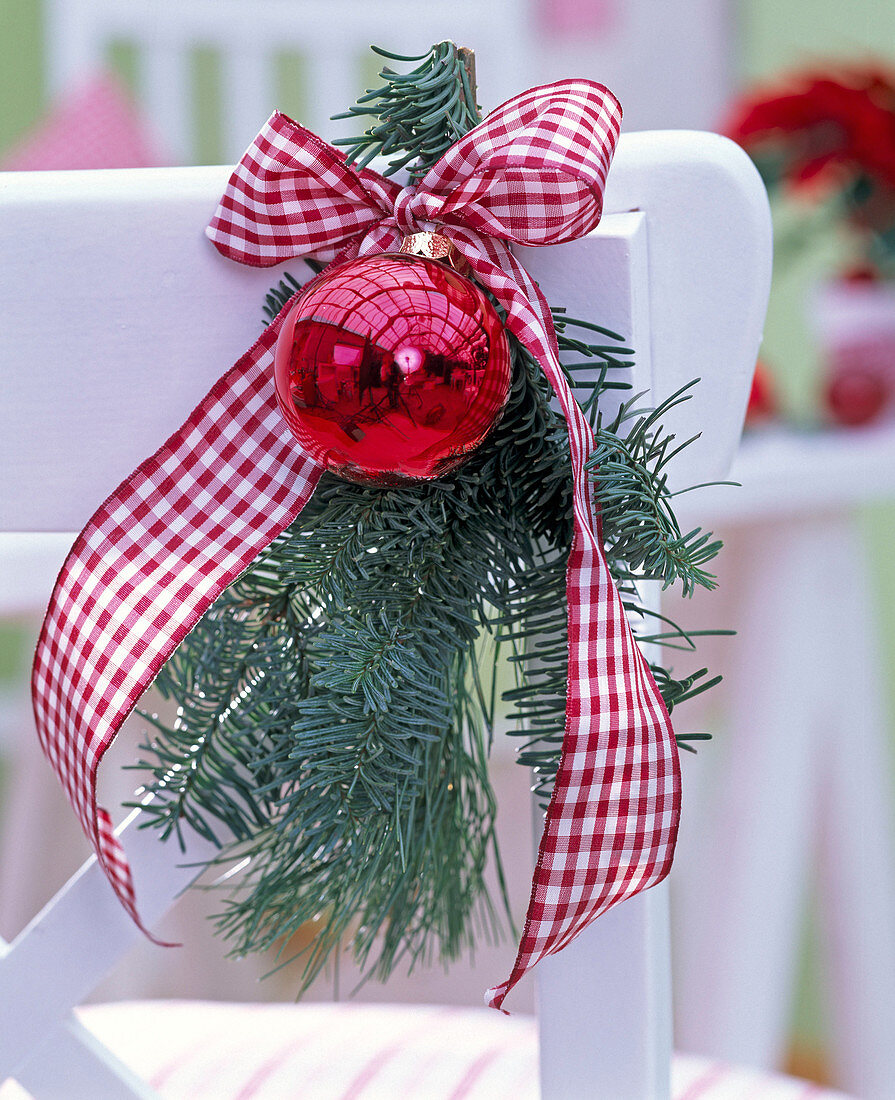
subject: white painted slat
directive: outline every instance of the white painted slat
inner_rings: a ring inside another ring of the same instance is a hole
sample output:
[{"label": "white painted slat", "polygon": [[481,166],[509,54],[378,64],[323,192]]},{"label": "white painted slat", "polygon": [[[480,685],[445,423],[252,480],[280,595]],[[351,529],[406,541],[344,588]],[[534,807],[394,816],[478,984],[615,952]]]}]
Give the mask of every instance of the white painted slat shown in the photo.
[{"label": "white painted slat", "polygon": [[[71,1008],[79,1004],[142,934],[118,901],[95,859],[90,859],[6,950],[0,964],[0,1080],[13,1075],[36,1054],[44,1036],[67,1020]],[[140,913],[150,928],[168,911],[175,898],[195,878],[195,870],[186,865],[213,855],[213,846],[191,835],[187,852],[181,853],[176,841],[160,842],[156,831],[135,828],[138,815],[135,811],[118,831],[133,868]]]},{"label": "white painted slat", "polygon": [[69,1100],[88,1097],[92,1100],[159,1100],[158,1094],[121,1061],[73,1016],[55,1028],[40,1046],[33,1057],[17,1071],[17,1080],[35,1100]]},{"label": "white painted slat", "polygon": [[737,145],[717,135],[686,130],[623,134],[607,183],[605,210],[610,213],[634,208],[647,211],[649,227],[650,331],[654,393],[660,400],[697,376],[702,379],[694,399],[678,409],[667,421],[684,439],[701,432],[699,440],[676,459],[669,480],[676,486],[726,476],[735,453],[764,322],[771,272],[771,225],[766,193],[753,164]]},{"label": "white painted slat", "polygon": [[[79,530],[111,489],[169,436],[211,386],[260,335],[264,293],[279,277],[278,269],[254,269],[223,259],[204,236],[204,227],[213,213],[231,170],[226,167],[0,175],[0,250],[6,273],[0,291],[0,365],[3,399],[0,403],[0,468],[7,472],[0,500],[0,530]],[[35,301],[58,289],[52,305],[36,315]],[[304,267],[298,260],[286,266],[300,274]]]},{"label": "white painted slat", "polygon": [[650,391],[653,386],[653,340],[650,324],[650,271],[647,215],[639,211],[606,216],[597,229],[585,238],[549,248],[516,248],[516,254],[540,285],[551,305],[565,308],[570,317],[597,322],[620,335],[635,352],[631,368],[614,372],[613,378],[631,383],[632,391],[609,391],[601,406],[604,416],[612,417],[620,404],[634,393]]},{"label": "white painted slat", "polygon": [[61,95],[81,80],[95,74],[101,66],[107,42],[106,36],[95,33],[96,13],[90,11],[90,0],[45,0],[44,6],[47,29],[45,44],[49,90],[53,96]]},{"label": "white painted slat", "polygon": [[[79,530],[106,495],[174,430],[224,371],[254,342],[261,330],[261,307],[266,290],[278,280],[281,269],[255,269],[223,259],[202,234],[230,173],[226,167],[0,175],[0,247],[8,274],[0,293],[0,362],[4,399],[0,406],[0,467],[9,472],[0,495],[0,530]],[[37,322],[34,316],[35,288],[65,288]],[[629,235],[628,223],[606,218],[599,231],[602,242]],[[296,260],[282,266],[300,275],[304,266]],[[56,243],[51,251],[42,246],[48,237]]]},{"label": "white painted slat", "polygon": [[890,420],[878,424],[852,429],[827,430],[812,433],[775,427],[762,430],[744,439],[732,466],[729,477],[741,485],[742,490],[722,486],[705,488],[692,498],[680,497],[680,515],[699,514],[715,524],[738,525],[763,521],[777,521],[855,507],[869,502],[891,500],[895,491],[895,425]]},{"label": "white painted slat", "polygon": [[224,142],[224,159],[237,162],[276,106],[274,84],[274,60],[272,54],[256,48],[250,38],[241,48],[232,48],[221,53],[221,79],[223,98],[221,113]]},{"label": "white painted slat", "polygon": [[[667,890],[663,885],[601,917],[564,951],[541,962],[535,972],[537,983],[541,1089],[544,1100],[584,1100],[592,1096],[610,1096],[619,1100],[661,1100],[669,1094],[671,1055],[671,1000]],[[637,353],[632,369],[618,373],[633,389],[607,395],[603,415],[611,416],[618,404],[636,393],[649,393],[653,387],[649,268],[649,217],[640,211],[607,218],[616,228],[608,239],[601,227],[585,239],[549,249],[525,250],[522,258],[534,274],[551,305],[565,307],[570,316],[596,321],[624,336]],[[650,594],[657,606],[658,593]]]},{"label": "white painted slat", "polygon": [[177,161],[187,163],[191,158],[193,145],[192,124],[192,94],[189,43],[170,44],[164,41],[149,41],[140,54],[140,90],[143,110],[146,120],[160,136],[165,148]]},{"label": "white painted slat", "polygon": [[[0,615],[7,616],[26,614],[45,607],[60,569],[76,537],[75,533],[34,534],[23,532],[0,532]],[[0,872],[0,884],[5,879]]]},{"label": "white painted slat", "polygon": [[[77,18],[93,38],[103,43],[112,38],[125,38],[136,43],[146,43],[164,40],[171,42],[183,41],[179,30],[181,23],[180,7],[163,5],[154,0],[137,0],[133,3],[123,3],[119,0],[61,0],[62,6],[77,10]],[[47,31],[51,35],[56,32],[52,22]]]},{"label": "white painted slat", "polygon": [[302,123],[328,140],[340,135],[352,135],[363,129],[366,124],[365,120],[361,120],[361,126],[351,120],[331,121],[330,116],[348,109],[356,101],[359,85],[357,60],[361,51],[351,38],[335,46],[331,45],[326,52],[305,47],[301,56],[305,67],[306,109],[307,120]]},{"label": "white painted slat", "polygon": [[541,960],[537,974],[537,1011],[540,1042],[540,1071],[542,1100],[590,1100],[595,1097],[610,1097],[614,1100],[666,1100],[670,1094],[672,1042],[670,949],[667,884],[663,883],[601,916],[558,955]]}]

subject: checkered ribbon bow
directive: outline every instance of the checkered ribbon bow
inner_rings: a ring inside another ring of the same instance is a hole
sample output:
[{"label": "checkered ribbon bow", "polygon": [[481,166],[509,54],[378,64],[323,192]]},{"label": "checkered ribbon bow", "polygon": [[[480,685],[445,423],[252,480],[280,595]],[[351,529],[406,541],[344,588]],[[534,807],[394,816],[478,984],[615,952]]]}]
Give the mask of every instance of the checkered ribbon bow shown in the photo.
[{"label": "checkered ribbon bow", "polygon": [[[579,80],[539,87],[511,99],[452,147],[413,187],[403,187],[369,170],[353,170],[336,150],[280,113],[274,114],[235,169],[207,234],[223,255],[256,266],[273,265],[301,254],[342,259],[396,249],[405,234],[435,230],[448,237],[507,312],[507,325],[541,362],[568,421],[574,489],[574,534],[568,570],[569,638],[567,721],[563,752],[540,846],[524,933],[510,978],[485,994],[494,1008],[537,959],[560,949],[610,906],[661,880],[670,868],[679,817],[680,779],[676,746],[666,709],[629,627],[603,554],[586,463],[594,437],[561,372],[550,312],[539,290],[512,254],[509,244],[546,245],[578,238],[596,226],[621,114],[617,100],[601,85]],[[33,691],[39,736],[121,901],[139,924],[130,872],[106,811],[96,805],[97,767],[121,723],[173,650],[224,588],[296,517],[312,494],[322,470],[296,446],[276,406],[271,360],[282,313],[250,351],[219,381],[182,427],[113,493],[79,536],[57,582],[35,656]]]}]

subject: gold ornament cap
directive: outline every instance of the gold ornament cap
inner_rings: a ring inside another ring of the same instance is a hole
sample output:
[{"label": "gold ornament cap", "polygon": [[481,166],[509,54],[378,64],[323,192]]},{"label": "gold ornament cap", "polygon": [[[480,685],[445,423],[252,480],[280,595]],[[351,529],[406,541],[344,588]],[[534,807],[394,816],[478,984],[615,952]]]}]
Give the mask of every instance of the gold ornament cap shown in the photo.
[{"label": "gold ornament cap", "polygon": [[431,231],[406,235],[403,239],[399,250],[401,254],[414,255],[442,261],[462,275],[468,275],[471,269],[469,263],[460,253],[452,242],[442,234]]}]

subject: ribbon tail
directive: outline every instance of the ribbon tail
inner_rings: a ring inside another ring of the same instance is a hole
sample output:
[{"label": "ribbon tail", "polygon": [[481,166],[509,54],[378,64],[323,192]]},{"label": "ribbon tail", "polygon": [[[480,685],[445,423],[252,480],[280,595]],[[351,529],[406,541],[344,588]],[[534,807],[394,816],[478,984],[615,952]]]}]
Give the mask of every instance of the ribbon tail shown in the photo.
[{"label": "ribbon tail", "polygon": [[273,351],[283,312],[257,342],[215,386],[169,440],[118,487],[93,516],[75,542],[56,583],[36,649],[32,677],[32,695],[39,742],[62,783],[105,872],[124,907],[141,928],[130,869],[107,812],[97,805],[97,768],[123,722],[161,667],[222,591],[294,520],[312,496],[323,469],[299,450],[277,408],[273,379]]},{"label": "ribbon tail", "polygon": [[668,712],[631,629],[603,551],[591,474],[585,466],[595,444],[592,429],[572,394],[560,364],[549,308],[535,284],[505,245],[466,230],[450,230],[477,275],[507,310],[507,326],[539,360],[558,398],[568,425],[573,479],[574,533],[567,574],[569,652],[566,727],[561,759],[546,816],[522,939],[509,979],[486,992],[486,1003],[498,1009],[516,982],[543,957],[559,951],[597,917],[621,901],[661,881],[671,868],[680,814],[681,781],[678,752]]}]

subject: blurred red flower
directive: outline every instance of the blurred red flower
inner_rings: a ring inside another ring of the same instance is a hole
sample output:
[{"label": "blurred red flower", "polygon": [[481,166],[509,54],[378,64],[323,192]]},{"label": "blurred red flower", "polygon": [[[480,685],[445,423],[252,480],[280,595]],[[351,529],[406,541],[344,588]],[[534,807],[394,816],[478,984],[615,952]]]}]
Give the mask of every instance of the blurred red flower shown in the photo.
[{"label": "blurred red flower", "polygon": [[777,161],[775,173],[779,179],[800,189],[837,187],[867,176],[876,186],[895,191],[895,73],[869,66],[840,69],[836,74],[810,73],[793,75],[777,89],[762,89],[739,102],[724,132],[755,155],[769,155]]}]

